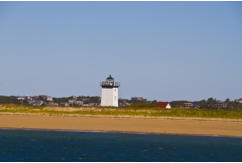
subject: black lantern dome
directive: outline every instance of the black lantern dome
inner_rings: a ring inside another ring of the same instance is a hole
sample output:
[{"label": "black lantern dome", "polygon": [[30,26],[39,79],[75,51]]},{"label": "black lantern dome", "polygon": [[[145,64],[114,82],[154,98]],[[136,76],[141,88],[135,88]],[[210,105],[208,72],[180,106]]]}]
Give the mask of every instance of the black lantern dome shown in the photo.
[{"label": "black lantern dome", "polygon": [[106,78],[106,81],[102,81],[100,85],[101,85],[102,88],[118,88],[120,86],[119,82],[114,82],[114,78],[110,75]]},{"label": "black lantern dome", "polygon": [[114,79],[111,75],[110,73],[109,77],[106,78],[106,81],[114,81]]}]

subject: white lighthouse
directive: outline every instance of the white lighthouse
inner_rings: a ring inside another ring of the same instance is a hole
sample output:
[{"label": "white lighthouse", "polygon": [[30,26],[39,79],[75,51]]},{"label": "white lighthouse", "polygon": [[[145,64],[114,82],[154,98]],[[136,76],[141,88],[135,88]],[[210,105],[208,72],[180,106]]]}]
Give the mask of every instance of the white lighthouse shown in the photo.
[{"label": "white lighthouse", "polygon": [[114,78],[110,75],[110,76],[106,78],[106,81],[102,81],[101,84],[102,89],[101,106],[113,106],[118,107],[118,87],[121,85],[117,82],[114,82]]}]

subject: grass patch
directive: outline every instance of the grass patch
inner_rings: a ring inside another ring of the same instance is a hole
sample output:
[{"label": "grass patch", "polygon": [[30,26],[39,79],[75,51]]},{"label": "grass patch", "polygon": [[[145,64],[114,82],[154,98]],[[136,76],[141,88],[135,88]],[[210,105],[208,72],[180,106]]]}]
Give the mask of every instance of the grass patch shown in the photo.
[{"label": "grass patch", "polygon": [[25,105],[7,104],[3,104],[5,105],[0,105],[0,113],[34,113],[45,114],[62,115],[66,114],[89,115],[99,115],[128,116],[155,116],[184,117],[189,117],[212,118],[223,118],[238,119],[242,119],[242,109],[227,110],[223,109],[218,110],[212,109],[194,109],[176,108],[168,109],[152,107],[131,107],[133,106],[125,107],[121,107],[117,108],[111,107],[59,107],[48,107],[40,106],[42,107]]}]

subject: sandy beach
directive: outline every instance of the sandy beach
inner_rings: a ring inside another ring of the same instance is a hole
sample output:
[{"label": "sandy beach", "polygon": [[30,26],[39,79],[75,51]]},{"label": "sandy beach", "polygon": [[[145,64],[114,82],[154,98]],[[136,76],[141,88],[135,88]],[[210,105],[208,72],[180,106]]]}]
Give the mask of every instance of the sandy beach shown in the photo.
[{"label": "sandy beach", "polygon": [[174,134],[204,135],[223,136],[231,136],[242,137],[242,120],[230,119],[197,118],[187,118],[165,117],[135,117],[125,116],[121,117],[115,116],[74,116],[70,115],[66,116],[55,115],[21,114],[11,114],[5,113],[0,115],[0,128],[7,128],[30,129],[44,129],[67,130],[90,131],[99,131],[114,132],[147,133]]}]

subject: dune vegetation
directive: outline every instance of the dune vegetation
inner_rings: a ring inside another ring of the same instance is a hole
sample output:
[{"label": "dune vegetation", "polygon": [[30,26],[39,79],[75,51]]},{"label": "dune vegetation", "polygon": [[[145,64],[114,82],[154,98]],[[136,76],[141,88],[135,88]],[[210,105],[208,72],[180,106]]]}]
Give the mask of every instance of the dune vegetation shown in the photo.
[{"label": "dune vegetation", "polygon": [[39,114],[58,115],[65,115],[69,114],[80,115],[101,115],[124,116],[153,116],[157,117],[161,116],[172,117],[188,117],[211,118],[221,118],[238,119],[242,119],[242,109],[200,109],[177,108],[168,109],[149,106],[136,106],[120,107],[116,108],[112,107],[67,107],[45,106],[34,106],[26,105],[6,104],[0,104],[0,113],[35,113]]}]

